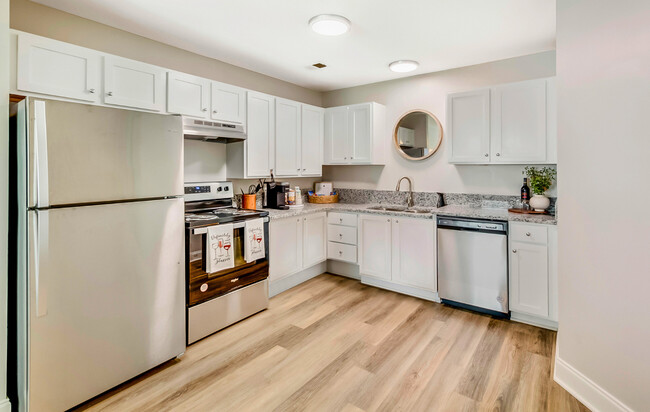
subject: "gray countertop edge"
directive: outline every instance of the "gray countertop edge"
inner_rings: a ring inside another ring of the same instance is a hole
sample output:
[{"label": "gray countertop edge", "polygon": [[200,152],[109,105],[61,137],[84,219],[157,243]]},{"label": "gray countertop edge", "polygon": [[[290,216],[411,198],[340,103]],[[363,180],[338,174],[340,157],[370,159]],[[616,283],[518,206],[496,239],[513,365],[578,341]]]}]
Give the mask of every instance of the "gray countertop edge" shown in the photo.
[{"label": "gray countertop edge", "polygon": [[345,203],[323,204],[315,204],[307,203],[303,207],[285,210],[269,209],[263,209],[269,212],[269,216],[271,220],[300,216],[325,211],[358,213],[426,219],[433,219],[436,215],[445,216],[453,216],[528,223],[552,225],[556,225],[557,221],[556,216],[531,214],[519,214],[509,212],[505,209],[476,208],[463,206],[449,205],[438,208],[423,208],[431,211],[431,213],[416,214],[410,213],[387,211],[370,210],[367,208],[378,205],[374,204],[355,204]]}]

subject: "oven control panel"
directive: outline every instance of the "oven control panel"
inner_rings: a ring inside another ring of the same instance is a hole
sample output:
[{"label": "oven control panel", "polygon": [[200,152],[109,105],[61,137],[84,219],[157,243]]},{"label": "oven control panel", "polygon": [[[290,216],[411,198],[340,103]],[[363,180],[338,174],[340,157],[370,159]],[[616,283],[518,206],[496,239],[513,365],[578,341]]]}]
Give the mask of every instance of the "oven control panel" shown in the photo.
[{"label": "oven control panel", "polygon": [[233,198],[233,186],[232,182],[210,182],[206,183],[202,182],[203,183],[184,183],[184,195],[185,201],[200,201]]}]

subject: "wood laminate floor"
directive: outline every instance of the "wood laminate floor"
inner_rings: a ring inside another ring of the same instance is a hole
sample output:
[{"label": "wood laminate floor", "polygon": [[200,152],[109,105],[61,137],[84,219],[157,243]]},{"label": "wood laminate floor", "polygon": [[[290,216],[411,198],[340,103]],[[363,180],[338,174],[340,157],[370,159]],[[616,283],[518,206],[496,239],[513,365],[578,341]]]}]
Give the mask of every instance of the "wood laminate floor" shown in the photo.
[{"label": "wood laminate floor", "polygon": [[192,345],[182,358],[168,363],[84,405],[80,409],[110,411],[447,411],[586,411],[585,407],[552,380],[552,361],[556,336],[554,332],[518,323],[493,318],[362,285],[357,281],[331,275],[321,275],[273,298],[269,309]]}]

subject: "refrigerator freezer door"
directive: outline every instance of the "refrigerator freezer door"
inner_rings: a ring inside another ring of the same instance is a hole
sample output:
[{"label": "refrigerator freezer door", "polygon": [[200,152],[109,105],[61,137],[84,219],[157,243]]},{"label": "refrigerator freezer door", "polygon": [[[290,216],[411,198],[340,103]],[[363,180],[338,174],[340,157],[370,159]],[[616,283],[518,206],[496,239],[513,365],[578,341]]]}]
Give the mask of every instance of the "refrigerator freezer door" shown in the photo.
[{"label": "refrigerator freezer door", "polygon": [[52,206],[176,196],[183,195],[183,146],[181,117],[64,102],[30,98],[29,107],[29,152],[28,207],[46,208]]},{"label": "refrigerator freezer door", "polygon": [[58,411],[68,409],[184,352],[185,344],[184,247],[183,199],[173,199],[55,209],[28,212],[29,264],[28,288],[29,298],[29,351],[28,356],[29,406],[32,411]]}]

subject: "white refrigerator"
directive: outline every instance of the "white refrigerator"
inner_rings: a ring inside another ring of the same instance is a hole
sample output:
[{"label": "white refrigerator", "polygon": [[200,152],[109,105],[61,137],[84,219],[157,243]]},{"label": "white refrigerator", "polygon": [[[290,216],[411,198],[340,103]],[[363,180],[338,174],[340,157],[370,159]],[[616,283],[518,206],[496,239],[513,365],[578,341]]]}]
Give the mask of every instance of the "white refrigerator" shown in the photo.
[{"label": "white refrigerator", "polygon": [[33,98],[28,98],[19,104],[17,119],[17,198],[18,206],[17,306],[18,394],[20,410],[41,411],[66,410],[183,353],[185,349],[183,154],[182,126],[180,117]]}]

